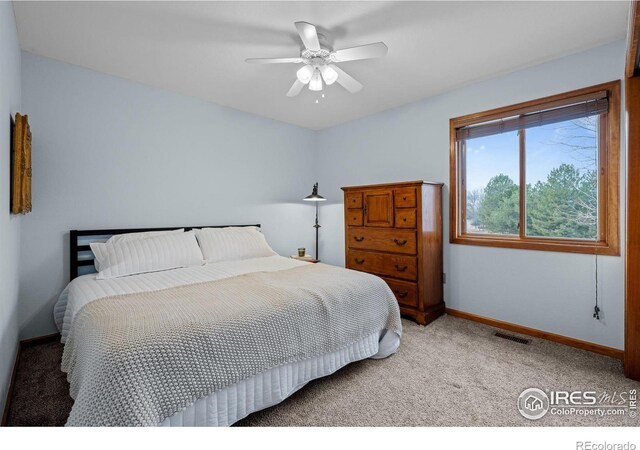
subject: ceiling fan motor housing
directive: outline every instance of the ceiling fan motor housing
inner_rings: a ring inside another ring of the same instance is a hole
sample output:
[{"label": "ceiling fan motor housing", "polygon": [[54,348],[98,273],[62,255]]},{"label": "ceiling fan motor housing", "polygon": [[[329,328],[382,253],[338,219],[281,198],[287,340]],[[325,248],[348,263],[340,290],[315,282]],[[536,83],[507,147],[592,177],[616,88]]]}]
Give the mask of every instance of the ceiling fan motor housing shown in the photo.
[{"label": "ceiling fan motor housing", "polygon": [[333,62],[331,58],[331,53],[328,49],[322,48],[317,51],[307,49],[301,50],[301,57],[304,61],[304,63],[317,67],[324,65],[329,64]]}]

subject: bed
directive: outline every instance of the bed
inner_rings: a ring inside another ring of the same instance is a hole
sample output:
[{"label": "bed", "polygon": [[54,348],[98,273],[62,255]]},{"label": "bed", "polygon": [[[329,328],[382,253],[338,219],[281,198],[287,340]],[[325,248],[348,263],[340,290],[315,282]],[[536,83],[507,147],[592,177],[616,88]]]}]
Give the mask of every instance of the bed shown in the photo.
[{"label": "bed", "polygon": [[230,231],[247,227],[259,229],[259,224],[227,227],[195,227],[124,230],[86,230],[70,232],[70,282],[55,305],[54,317],[65,346],[62,365],[70,383],[70,392],[75,401],[67,426],[228,426],[254,412],[279,403],[310,381],[330,374],[352,362],[367,358],[386,358],[399,348],[401,326],[398,305],[386,283],[376,276],[323,264],[312,264],[280,256],[271,251],[256,257],[208,259],[205,264],[99,279],[105,270],[95,273],[97,245],[115,236],[136,233],[179,232],[181,240],[194,230]]}]

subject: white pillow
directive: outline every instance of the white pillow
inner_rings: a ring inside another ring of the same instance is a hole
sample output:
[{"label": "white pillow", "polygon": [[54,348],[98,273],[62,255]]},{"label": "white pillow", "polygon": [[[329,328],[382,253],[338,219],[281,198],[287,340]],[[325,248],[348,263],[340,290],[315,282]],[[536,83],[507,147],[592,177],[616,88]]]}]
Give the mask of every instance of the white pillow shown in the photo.
[{"label": "white pillow", "polygon": [[206,262],[215,262],[247,259],[252,258],[272,256],[277,254],[268,244],[263,234],[255,227],[226,227],[224,228],[206,228],[194,230],[203,253]]},{"label": "white pillow", "polygon": [[89,245],[94,253],[99,271],[96,279],[107,279],[130,275],[198,265],[203,265],[202,253],[193,232],[173,233],[143,239],[126,240],[114,243],[93,243]]},{"label": "white pillow", "polygon": [[114,243],[133,240],[138,239],[144,239],[168,234],[177,233],[184,233],[184,228],[172,230],[164,231],[155,231],[145,232],[129,233],[114,235],[109,238],[105,243]]},{"label": "white pillow", "polygon": [[[105,243],[108,244],[113,244],[119,242],[129,241],[138,239],[142,239],[175,233],[184,233],[184,228],[179,229],[166,231],[141,232],[135,233],[128,233],[111,236]],[[94,265],[97,272],[102,271],[102,262],[106,257],[106,250],[100,246],[94,252]]]}]

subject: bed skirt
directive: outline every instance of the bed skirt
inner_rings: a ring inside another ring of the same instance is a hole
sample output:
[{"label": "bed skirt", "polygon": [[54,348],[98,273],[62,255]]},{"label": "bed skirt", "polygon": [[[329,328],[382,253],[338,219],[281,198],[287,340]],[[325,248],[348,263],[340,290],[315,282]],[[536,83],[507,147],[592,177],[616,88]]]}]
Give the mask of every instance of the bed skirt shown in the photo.
[{"label": "bed skirt", "polygon": [[399,336],[391,331],[380,337],[376,332],[337,351],[316,357],[280,366],[267,370],[200,399],[183,410],[164,420],[159,426],[168,427],[213,426],[229,426],[252,413],[280,403],[312,380],[329,375],[352,362],[368,358],[380,359],[395,353],[400,343]]}]

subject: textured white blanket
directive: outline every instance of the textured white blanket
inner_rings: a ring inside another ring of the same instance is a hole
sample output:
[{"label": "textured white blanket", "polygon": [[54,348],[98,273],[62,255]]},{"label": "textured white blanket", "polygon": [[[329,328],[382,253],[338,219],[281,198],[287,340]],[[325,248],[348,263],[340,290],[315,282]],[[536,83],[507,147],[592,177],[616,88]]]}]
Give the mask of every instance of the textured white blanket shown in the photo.
[{"label": "textured white blanket", "polygon": [[272,272],[304,266],[308,263],[277,255],[269,257],[264,257],[214,263],[209,263],[203,266],[199,266],[149,273],[106,280],[97,280],[95,274],[84,275],[73,279],[61,294],[54,308],[54,319],[61,333],[63,344],[66,338],[76,313],[85,305],[97,299],[111,296],[158,290],[185,285],[217,280],[254,272]]},{"label": "textured white blanket", "polygon": [[397,302],[385,282],[375,276],[320,264],[310,265],[272,273],[253,273],[225,279],[156,291],[107,297],[85,305],[74,317],[63,357],[63,370],[68,372],[72,397],[76,400],[67,425],[101,426],[106,425],[155,425],[200,398],[267,369],[334,351],[372,333],[388,330],[401,335],[401,326]]}]

